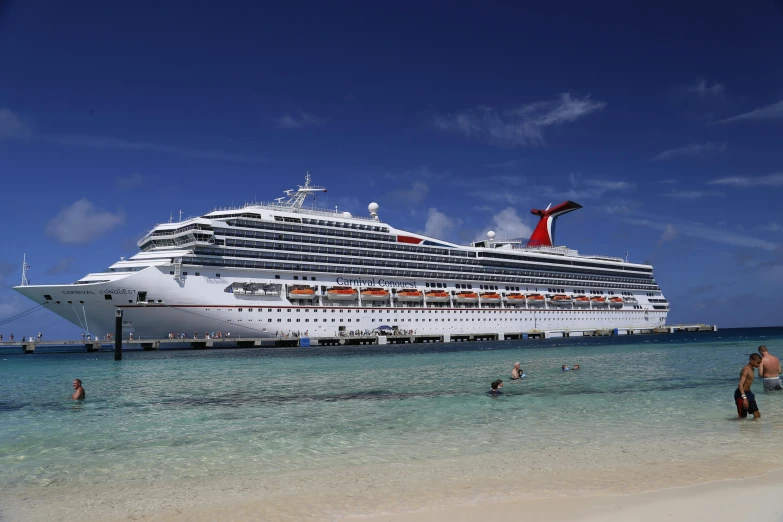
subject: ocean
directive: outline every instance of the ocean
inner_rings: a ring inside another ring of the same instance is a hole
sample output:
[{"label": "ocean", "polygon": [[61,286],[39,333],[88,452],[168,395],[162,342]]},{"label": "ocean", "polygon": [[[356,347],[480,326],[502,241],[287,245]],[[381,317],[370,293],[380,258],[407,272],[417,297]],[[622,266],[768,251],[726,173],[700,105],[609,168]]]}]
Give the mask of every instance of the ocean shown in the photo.
[{"label": "ocean", "polygon": [[[0,516],[12,520],[102,519],[160,515],[199,505],[206,510],[230,501],[244,505],[261,498],[266,519],[340,518],[353,515],[526,495],[643,491],[651,488],[732,477],[758,456],[758,447],[783,448],[783,394],[766,394],[754,383],[763,421],[737,421],[733,397],[740,369],[761,343],[776,355],[783,355],[783,327],[695,333],[468,343],[339,347],[190,350],[125,353],[123,361],[115,362],[111,353],[0,354],[0,484]],[[79,402],[70,400],[72,379],[81,378],[88,398]],[[511,366],[518,360],[528,377],[511,382]],[[487,395],[491,380],[504,379],[503,395]],[[757,470],[783,467],[783,451],[779,461],[758,464]],[[291,492],[303,493],[309,500],[290,505]],[[560,372],[562,365],[580,364],[579,372]]]}]

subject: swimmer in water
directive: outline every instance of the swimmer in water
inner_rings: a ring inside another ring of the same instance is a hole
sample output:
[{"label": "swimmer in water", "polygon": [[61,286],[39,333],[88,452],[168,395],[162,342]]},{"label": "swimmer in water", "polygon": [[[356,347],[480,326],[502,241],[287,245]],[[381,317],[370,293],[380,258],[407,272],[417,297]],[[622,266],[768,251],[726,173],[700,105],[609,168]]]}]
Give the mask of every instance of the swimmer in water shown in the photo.
[{"label": "swimmer in water", "polygon": [[571,370],[568,366],[564,365],[562,365],[561,370],[562,371],[569,371]]},{"label": "swimmer in water", "polygon": [[85,399],[86,395],[85,391],[82,386],[82,381],[79,379],[75,379],[73,382],[74,394],[73,392],[72,399],[75,400],[81,400]]},{"label": "swimmer in water", "polygon": [[517,380],[526,376],[523,371],[520,367],[520,362],[516,362],[512,368],[511,377],[512,380]]},{"label": "swimmer in water", "polygon": [[503,381],[499,379],[500,380],[493,381],[491,384],[491,388],[487,393],[491,395],[495,395],[502,394],[502,387]]},{"label": "swimmer in water", "polygon": [[580,369],[579,364],[575,364],[574,366],[573,364],[572,371],[576,371]]}]

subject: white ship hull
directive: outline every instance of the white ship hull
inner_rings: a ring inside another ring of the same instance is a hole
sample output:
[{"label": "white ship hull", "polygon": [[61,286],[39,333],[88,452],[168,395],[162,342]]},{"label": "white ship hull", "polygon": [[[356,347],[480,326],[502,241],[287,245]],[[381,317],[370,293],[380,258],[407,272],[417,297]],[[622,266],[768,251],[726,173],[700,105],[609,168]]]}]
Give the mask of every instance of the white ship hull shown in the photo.
[{"label": "white ship hull", "polygon": [[[221,268],[221,278],[215,278],[215,270],[207,267],[189,267],[189,271],[199,271],[201,276],[189,275],[178,280],[170,274],[172,265],[150,267],[103,283],[90,284],[18,287],[18,291],[34,301],[47,304],[47,308],[83,329],[101,337],[114,331],[115,310],[123,310],[123,337],[167,339],[169,333],[184,333],[191,338],[195,332],[201,338],[208,332],[230,332],[232,337],[265,337],[288,336],[298,333],[315,337],[339,335],[340,331],[372,330],[382,325],[395,326],[421,334],[517,333],[538,330],[578,330],[625,328],[653,328],[665,324],[667,311],[633,309],[628,307],[618,310],[563,310],[559,308],[518,306],[483,308],[478,304],[468,307],[462,303],[459,308],[424,306],[408,302],[402,306],[380,303],[351,304],[326,298],[314,299],[312,305],[286,298],[286,291],[277,296],[251,296],[223,291],[230,284],[251,282],[293,285],[298,281],[273,278],[274,274],[254,270]],[[335,277],[325,274],[317,278],[319,284],[333,286]],[[138,292],[147,292],[147,304],[137,303]],[[422,285],[411,280],[420,290]]]}]

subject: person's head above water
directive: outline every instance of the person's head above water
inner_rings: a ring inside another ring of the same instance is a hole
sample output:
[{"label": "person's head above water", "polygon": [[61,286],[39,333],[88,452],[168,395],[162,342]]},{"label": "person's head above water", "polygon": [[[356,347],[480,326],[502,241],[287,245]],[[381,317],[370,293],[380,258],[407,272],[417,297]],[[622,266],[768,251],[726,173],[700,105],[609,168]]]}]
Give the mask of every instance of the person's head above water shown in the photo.
[{"label": "person's head above water", "polygon": [[565,371],[569,369],[567,365],[562,365],[561,370],[564,371]]},{"label": "person's head above water", "polygon": [[579,364],[574,364],[572,369],[574,370],[578,370],[579,368]]},{"label": "person's head above water", "polygon": [[502,388],[502,380],[496,380],[491,383],[491,389],[494,390],[498,390]]},{"label": "person's head above water", "polygon": [[760,365],[762,361],[762,356],[756,353],[751,353],[749,359],[749,364],[754,368],[758,368]]},{"label": "person's head above water", "polygon": [[520,369],[519,368],[521,363],[519,362],[515,362],[514,364],[514,368]]},{"label": "person's head above water", "polygon": [[762,356],[769,352],[766,346],[765,345],[761,345],[760,347],[759,345],[758,351]]},{"label": "person's head above water", "polygon": [[82,381],[79,379],[74,379],[73,386],[73,387],[78,389],[78,388],[82,386]]}]

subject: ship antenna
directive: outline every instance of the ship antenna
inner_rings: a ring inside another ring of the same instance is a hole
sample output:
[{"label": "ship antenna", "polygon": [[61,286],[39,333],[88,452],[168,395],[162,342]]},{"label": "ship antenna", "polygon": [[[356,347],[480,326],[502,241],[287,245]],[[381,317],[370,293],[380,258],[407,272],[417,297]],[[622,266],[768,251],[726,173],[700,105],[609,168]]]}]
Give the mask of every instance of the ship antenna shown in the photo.
[{"label": "ship antenna", "polygon": [[23,254],[22,273],[21,286],[28,286],[29,282],[26,275],[27,271],[30,267],[27,263],[26,260],[26,254],[27,253]]}]

